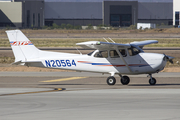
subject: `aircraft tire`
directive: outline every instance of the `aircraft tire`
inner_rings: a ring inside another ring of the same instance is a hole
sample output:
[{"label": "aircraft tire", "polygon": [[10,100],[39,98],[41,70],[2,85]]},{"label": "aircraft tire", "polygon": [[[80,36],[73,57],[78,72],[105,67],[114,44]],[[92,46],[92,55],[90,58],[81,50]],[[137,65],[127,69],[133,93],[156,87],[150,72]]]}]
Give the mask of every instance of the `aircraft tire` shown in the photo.
[{"label": "aircraft tire", "polygon": [[128,85],[130,81],[130,78],[127,76],[123,76],[123,80],[121,77],[121,83],[124,85]]},{"label": "aircraft tire", "polygon": [[154,78],[151,79],[153,80],[149,79],[149,84],[151,85],[155,85],[156,83],[156,79]]},{"label": "aircraft tire", "polygon": [[107,84],[110,85],[115,85],[116,81],[115,77],[111,76],[107,78]]}]

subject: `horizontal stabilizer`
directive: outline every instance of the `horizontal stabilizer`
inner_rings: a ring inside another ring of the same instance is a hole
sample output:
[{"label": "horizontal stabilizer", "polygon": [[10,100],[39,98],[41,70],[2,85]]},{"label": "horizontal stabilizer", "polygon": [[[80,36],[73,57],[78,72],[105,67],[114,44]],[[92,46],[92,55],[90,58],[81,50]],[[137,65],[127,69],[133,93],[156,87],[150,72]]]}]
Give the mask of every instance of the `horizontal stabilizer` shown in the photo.
[{"label": "horizontal stabilizer", "polygon": [[18,61],[11,64],[14,65],[24,65],[26,63],[43,63],[40,61]]}]

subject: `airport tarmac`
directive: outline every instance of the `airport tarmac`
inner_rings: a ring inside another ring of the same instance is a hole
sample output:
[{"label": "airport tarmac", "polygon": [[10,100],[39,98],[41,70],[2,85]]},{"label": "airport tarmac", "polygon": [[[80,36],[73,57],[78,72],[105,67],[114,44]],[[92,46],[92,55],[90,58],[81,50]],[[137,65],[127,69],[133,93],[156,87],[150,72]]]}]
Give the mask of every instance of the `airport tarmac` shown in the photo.
[{"label": "airport tarmac", "polygon": [[98,73],[78,72],[0,72],[0,120],[37,120],[41,119],[46,120],[55,120],[59,119],[66,120],[73,119],[77,120],[81,119],[86,120],[91,120],[93,119],[102,120],[116,119],[127,120],[179,120],[180,118],[180,75],[177,73],[161,73],[153,75],[157,80],[157,84],[154,86],[149,85],[147,75],[140,75],[130,76],[131,80],[130,84],[125,86],[121,84],[119,80],[119,76],[116,76],[117,82],[115,86],[110,86],[106,84],[106,80],[109,74],[102,75]]},{"label": "airport tarmac", "polygon": [[127,85],[122,85],[120,82],[120,77],[117,75],[115,75],[116,79],[116,85],[112,86],[107,85],[106,80],[108,76],[109,78],[109,74],[94,73],[86,72],[0,72],[0,87],[3,88],[55,88],[66,88],[66,90],[74,88],[78,88],[83,89],[81,88],[96,89],[140,89],[145,88],[152,89],[157,88],[155,89],[162,88],[160,89],[167,88],[171,89],[180,88],[180,74],[178,73],[168,73],[162,72],[157,74],[153,74],[153,77],[155,77],[158,83],[154,86],[149,85],[149,79],[146,74],[140,75],[129,75],[130,79],[130,83],[127,87]]},{"label": "airport tarmac", "polygon": [[3,120],[60,120],[58,119],[65,120],[120,120],[118,119],[125,120],[180,120],[180,89],[102,89],[100,90],[90,90],[68,91],[48,92],[44,93],[24,94],[0,96],[0,119]]}]

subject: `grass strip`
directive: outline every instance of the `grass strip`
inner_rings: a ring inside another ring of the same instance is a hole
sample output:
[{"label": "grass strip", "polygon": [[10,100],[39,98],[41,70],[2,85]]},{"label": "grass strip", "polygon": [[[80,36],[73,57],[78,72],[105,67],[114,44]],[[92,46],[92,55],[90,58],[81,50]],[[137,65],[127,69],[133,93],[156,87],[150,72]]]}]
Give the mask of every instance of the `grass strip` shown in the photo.
[{"label": "grass strip", "polygon": [[[88,38],[81,39],[75,38],[54,38],[50,39],[44,38],[32,38],[30,39],[33,44],[37,47],[72,47],[76,46],[76,43],[88,41],[104,41],[103,39],[99,38],[100,39]],[[159,41],[159,43],[157,44],[153,44],[145,46],[147,47],[180,47],[180,38],[172,39],[167,38],[167,39],[165,38],[163,39],[155,39]],[[141,41],[146,40],[144,39],[112,39],[117,43],[129,43],[135,41]],[[9,43],[8,39],[0,39],[0,47],[10,47],[10,43]],[[151,40],[152,39],[145,39],[147,40]]]}]

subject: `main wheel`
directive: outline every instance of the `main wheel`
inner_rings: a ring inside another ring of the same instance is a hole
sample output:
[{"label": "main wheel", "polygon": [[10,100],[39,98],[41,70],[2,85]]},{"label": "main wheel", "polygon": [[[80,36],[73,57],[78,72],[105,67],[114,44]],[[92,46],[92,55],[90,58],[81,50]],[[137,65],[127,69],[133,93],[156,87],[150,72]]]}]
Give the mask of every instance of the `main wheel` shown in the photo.
[{"label": "main wheel", "polygon": [[121,83],[124,85],[128,85],[130,81],[129,77],[127,76],[123,76],[123,80],[121,77]]},{"label": "main wheel", "polygon": [[117,82],[116,81],[115,77],[111,76],[107,78],[107,84],[109,85],[113,85]]},{"label": "main wheel", "polygon": [[156,79],[154,78],[151,79],[153,80],[149,79],[149,84],[151,85],[155,85],[156,83]]}]

